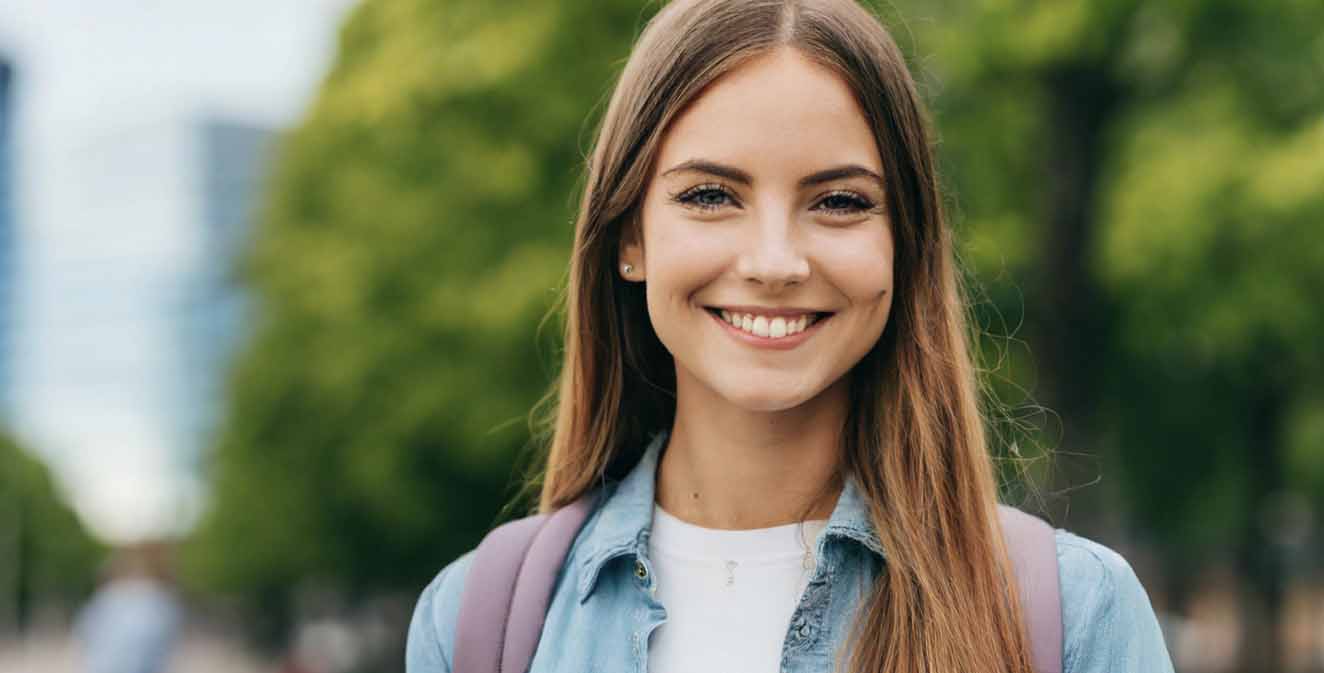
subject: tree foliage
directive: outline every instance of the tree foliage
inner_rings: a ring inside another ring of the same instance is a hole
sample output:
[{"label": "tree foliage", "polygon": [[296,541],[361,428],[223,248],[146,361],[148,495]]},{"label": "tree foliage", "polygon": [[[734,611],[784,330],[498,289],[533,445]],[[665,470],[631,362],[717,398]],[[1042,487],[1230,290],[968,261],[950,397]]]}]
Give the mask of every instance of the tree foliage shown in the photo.
[{"label": "tree foliage", "polygon": [[901,9],[923,81],[937,112],[941,152],[969,259],[988,289],[993,314],[1024,316],[1027,347],[1015,352],[1012,382],[1042,393],[1041,401],[1061,417],[1061,433],[1045,432],[1067,464],[1077,452],[1100,457],[1057,486],[1069,489],[1070,501],[1088,505],[1063,523],[1108,537],[1100,519],[1120,521],[1162,554],[1178,603],[1186,580],[1203,564],[1221,560],[1243,573],[1274,615],[1290,561],[1318,557],[1323,539],[1299,528],[1324,506],[1324,353],[1318,297],[1324,282],[1324,85],[1324,4],[1294,0],[1169,2],[1100,0],[1091,2],[905,3]]},{"label": "tree foliage", "polygon": [[520,476],[512,466],[529,440],[528,414],[553,379],[559,326],[543,320],[564,278],[587,138],[642,16],[636,3],[457,2],[393,0],[362,4],[342,29],[337,60],[301,126],[286,139],[266,200],[257,239],[241,271],[258,303],[256,333],[231,378],[226,424],[211,456],[212,504],[184,555],[193,583],[212,590],[239,593],[267,605],[305,582],[322,582],[351,591],[417,591],[442,564],[472,546],[495,520]]},{"label": "tree foliage", "polygon": [[[1136,522],[1198,546],[1226,540],[1253,510],[1252,502],[1232,507],[1244,516],[1209,508],[1210,498],[1237,497],[1239,473],[1254,453],[1281,452],[1281,485],[1320,493],[1319,446],[1288,446],[1287,438],[1308,436],[1294,427],[1317,416],[1324,351],[1318,337],[1324,322],[1313,299],[1324,286],[1324,189],[1324,40],[1324,6],[1310,2],[1219,0],[1178,3],[1103,0],[1077,3],[916,3],[902,8],[918,68],[937,113],[940,147],[969,258],[1004,313],[1026,315],[1031,337],[1058,333],[1080,338],[1066,347],[1072,363],[1040,374],[1057,388],[1081,388],[1081,380],[1056,381],[1068,370],[1089,369],[1097,409],[1069,409],[1101,419],[1091,425],[1103,446],[1114,450]],[[1051,301],[1055,288],[1088,289],[1067,298],[1096,313],[1086,316]],[[1281,441],[1265,447],[1255,427],[1262,419]],[[1274,419],[1263,419],[1258,403],[1272,397]],[[1176,474],[1194,488],[1168,488]],[[1075,239],[1060,232],[1081,227]],[[1106,338],[1077,331],[1084,326]]]},{"label": "tree foliage", "polygon": [[48,470],[6,435],[0,438],[0,627],[24,627],[32,620],[39,605],[60,604],[69,612],[90,593],[96,579],[96,571],[105,554],[105,549],[89,535],[57,489]]}]

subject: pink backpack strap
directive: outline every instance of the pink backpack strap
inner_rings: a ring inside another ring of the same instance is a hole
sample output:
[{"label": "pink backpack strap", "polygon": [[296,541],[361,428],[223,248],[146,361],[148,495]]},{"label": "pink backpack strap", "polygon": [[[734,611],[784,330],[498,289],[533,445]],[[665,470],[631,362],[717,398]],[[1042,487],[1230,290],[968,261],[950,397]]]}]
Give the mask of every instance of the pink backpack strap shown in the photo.
[{"label": "pink backpack strap", "polygon": [[1049,524],[1039,518],[1007,505],[999,505],[998,509],[1006,545],[1018,583],[1021,603],[1031,640],[1032,664],[1036,673],[1061,673],[1063,656],[1063,630],[1060,601],[1059,578],[1054,529]]},{"label": "pink backpack strap", "polygon": [[570,546],[591,509],[590,493],[569,505],[549,514],[540,514],[508,522],[490,531],[476,549],[462,592],[453,663],[455,673],[526,673],[539,639],[556,579]]},{"label": "pink backpack strap", "polygon": [[[571,544],[591,510],[590,495],[585,496],[556,512],[528,517],[503,524],[490,532],[478,546],[463,589],[455,645],[453,673],[526,673],[536,649],[558,573]],[[1032,647],[1032,662],[1036,673],[1062,673],[1062,628],[1055,539],[1052,527],[1040,519],[1009,506],[999,505],[999,514],[1008,551],[1016,575]]]}]

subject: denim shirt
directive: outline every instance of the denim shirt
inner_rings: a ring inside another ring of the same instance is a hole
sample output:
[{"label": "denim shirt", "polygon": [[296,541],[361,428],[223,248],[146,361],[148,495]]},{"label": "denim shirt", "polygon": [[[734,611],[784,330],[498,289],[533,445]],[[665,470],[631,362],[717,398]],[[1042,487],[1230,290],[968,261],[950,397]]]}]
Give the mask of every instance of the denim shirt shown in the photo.
[{"label": "denim shirt", "polygon": [[[528,673],[646,673],[649,635],[666,620],[666,610],[656,597],[656,584],[648,548],[654,502],[655,470],[668,432],[656,434],[637,464],[621,481],[610,483],[572,544],[554,588],[542,634]],[[1065,673],[1170,673],[1173,669],[1156,616],[1145,591],[1128,563],[1111,549],[1062,529],[1055,530],[1062,608]],[[830,673],[836,648],[848,634],[855,611],[881,570],[885,554],[854,482],[847,478],[827,525],[816,538],[818,565],[794,612],[782,648],[780,673]],[[445,566],[419,597],[409,629],[406,653],[406,673],[450,673],[461,593],[473,554],[472,550]]]}]

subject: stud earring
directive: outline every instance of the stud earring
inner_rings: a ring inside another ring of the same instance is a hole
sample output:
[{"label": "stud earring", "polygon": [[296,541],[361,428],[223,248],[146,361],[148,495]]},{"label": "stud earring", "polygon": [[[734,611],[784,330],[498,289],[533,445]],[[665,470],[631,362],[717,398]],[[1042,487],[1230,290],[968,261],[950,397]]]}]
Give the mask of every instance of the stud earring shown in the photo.
[{"label": "stud earring", "polygon": [[633,268],[632,264],[623,264],[622,269],[623,273],[628,275],[632,272]]}]

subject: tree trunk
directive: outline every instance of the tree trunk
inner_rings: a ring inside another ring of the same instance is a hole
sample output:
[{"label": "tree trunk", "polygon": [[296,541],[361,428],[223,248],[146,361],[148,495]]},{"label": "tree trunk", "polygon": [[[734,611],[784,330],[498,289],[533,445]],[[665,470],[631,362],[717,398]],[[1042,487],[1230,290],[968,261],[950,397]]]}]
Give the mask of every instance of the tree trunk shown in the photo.
[{"label": "tree trunk", "polygon": [[1064,515],[1073,509],[1096,515],[1116,510],[1106,506],[1108,482],[1085,489],[1102,475],[1095,426],[1100,384],[1099,367],[1110,338],[1106,328],[1111,324],[1103,294],[1091,272],[1096,237],[1098,181],[1106,151],[1104,134],[1120,104],[1121,91],[1101,65],[1061,65],[1042,76],[1050,104],[1045,151],[1043,266],[1036,290],[1037,301],[1031,305],[1042,402],[1061,420],[1062,433],[1053,448],[1058,452],[1051,487],[1052,493],[1067,496],[1059,506],[1071,506],[1064,512],[1053,512],[1060,525],[1073,525],[1085,530],[1099,527],[1102,521],[1067,521]]},{"label": "tree trunk", "polygon": [[1250,601],[1243,611],[1244,644],[1241,666],[1246,671],[1276,672],[1281,670],[1282,647],[1283,643],[1281,628],[1285,584],[1283,550],[1275,538],[1273,528],[1277,522],[1272,509],[1272,499],[1284,492],[1284,467],[1281,456],[1282,426],[1286,396],[1275,382],[1266,382],[1247,410],[1246,481],[1251,508],[1242,532],[1238,553],[1240,575],[1246,579],[1258,600]]}]

